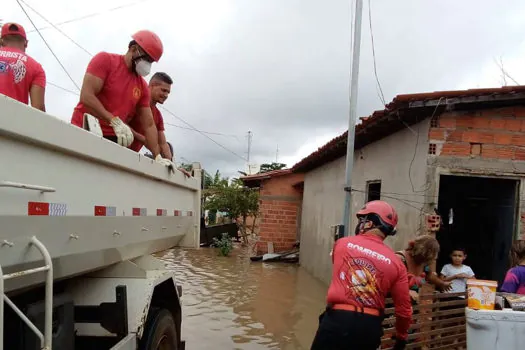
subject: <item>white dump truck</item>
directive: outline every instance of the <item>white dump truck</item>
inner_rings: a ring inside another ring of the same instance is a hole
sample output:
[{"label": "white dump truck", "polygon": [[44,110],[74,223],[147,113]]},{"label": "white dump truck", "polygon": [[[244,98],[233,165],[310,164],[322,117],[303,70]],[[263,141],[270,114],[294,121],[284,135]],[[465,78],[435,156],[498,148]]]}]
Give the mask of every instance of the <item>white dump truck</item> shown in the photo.
[{"label": "white dump truck", "polygon": [[181,290],[172,272],[165,269],[162,263],[150,254],[176,246],[199,247],[201,171],[199,163],[193,164],[192,177],[185,177],[180,171],[170,172],[168,168],[143,155],[134,152],[52,116],[0,95],[0,289],[5,303],[0,303],[0,350],[141,349],[184,349],[185,344],[181,337]]}]

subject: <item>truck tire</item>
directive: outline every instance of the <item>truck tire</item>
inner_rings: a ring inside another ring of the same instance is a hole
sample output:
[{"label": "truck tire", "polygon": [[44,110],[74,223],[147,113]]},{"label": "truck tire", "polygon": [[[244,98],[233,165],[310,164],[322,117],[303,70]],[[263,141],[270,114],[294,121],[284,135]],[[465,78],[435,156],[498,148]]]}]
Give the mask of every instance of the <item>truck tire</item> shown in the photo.
[{"label": "truck tire", "polygon": [[152,309],[149,313],[148,318],[139,349],[142,350],[178,350],[178,337],[175,322],[171,313],[166,309]]}]

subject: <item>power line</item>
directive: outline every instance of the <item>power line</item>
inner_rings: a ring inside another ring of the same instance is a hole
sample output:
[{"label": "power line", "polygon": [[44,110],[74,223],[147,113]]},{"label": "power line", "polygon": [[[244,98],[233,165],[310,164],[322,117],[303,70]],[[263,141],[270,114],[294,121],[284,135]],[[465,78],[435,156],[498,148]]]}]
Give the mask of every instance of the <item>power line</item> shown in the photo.
[{"label": "power line", "polygon": [[[237,138],[237,136],[232,134],[227,134],[216,132],[202,131],[201,129],[201,132],[207,134],[212,135],[225,136],[229,137],[233,137]],[[168,122],[164,122],[164,124],[174,127],[186,130],[195,131],[194,129],[187,127],[186,127],[179,125],[173,124]]]},{"label": "power line", "polygon": [[172,112],[163,106],[161,106],[162,109],[171,115],[190,127],[194,130],[198,132],[205,137],[220,147],[246,162],[246,158],[245,158],[237,153],[224,146],[218,142],[190,124],[180,117],[176,115]]},{"label": "power line", "polygon": [[[191,128],[178,125],[167,122],[163,123],[170,126],[192,131],[196,131],[200,133],[204,136],[208,138],[218,145],[223,148],[244,160],[246,159],[222,145],[217,142],[206,135],[207,134],[217,135],[222,136],[229,136],[237,138],[235,135],[231,135],[215,132],[209,132],[200,130],[194,127],[190,124],[186,122]],[[48,81],[47,84],[76,96],[79,96],[79,93],[61,86],[52,82]],[[176,116],[170,111],[164,107],[161,107],[170,114],[181,120],[181,118]]]},{"label": "power line", "polygon": [[384,106],[386,106],[386,102],[380,82],[378,77],[376,60],[375,49],[374,39],[372,25],[371,3],[371,0],[368,0],[368,6],[369,24],[371,40],[372,51],[373,57],[373,61],[374,73],[379,91],[379,97],[382,102]]},{"label": "power line", "polygon": [[22,0],[19,1],[21,2],[35,13],[45,21],[51,25],[51,26],[68,39],[79,48],[88,54],[88,55],[93,56],[90,52],[83,47],[73,39],[65,33],[59,28],[51,22],[39,12]]},{"label": "power line", "polygon": [[[419,144],[419,142],[421,130],[418,128],[417,134],[416,137],[416,143],[414,149],[413,155],[408,169],[408,176],[412,189],[413,192],[425,192],[431,187],[431,183],[429,182],[425,183],[428,185],[422,190],[415,190],[415,187],[412,179],[411,170],[415,160]],[[430,118],[431,122],[433,120],[440,104],[444,97],[440,97],[432,114]]]},{"label": "power line", "polygon": [[[192,131],[193,130],[198,132],[202,135],[207,138],[220,147],[243,160],[246,161],[246,159],[237,153],[224,146],[215,140],[210,137],[204,132],[196,128],[192,125],[163,106],[160,107],[171,115],[190,127]],[[46,45],[57,60],[68,76],[80,92],[80,89],[74,81],[66,69],[62,64],[59,58],[55,54],[45,39],[37,28],[33,21],[20,2],[21,0],[16,0],[19,5],[26,15]],[[79,44],[67,35],[60,30],[59,31],[67,38],[86,52],[91,56],[93,56]],[[50,85],[52,85],[60,89],[70,93],[75,93],[68,89],[62,87],[56,84],[51,83]],[[37,13],[49,23],[51,23],[41,15]],[[36,12],[32,7],[31,9]]]},{"label": "power line", "polygon": [[27,12],[20,2],[20,0],[16,0],[17,3],[24,13],[33,26],[37,31],[39,35],[43,41],[64,71],[71,81],[80,92],[80,88],[69,73],[60,60],[54,52],[43,36],[37,28],[36,26]]},{"label": "power line", "polygon": [[[133,3],[126,4],[122,5],[106,10],[93,13],[84,16],[78,17],[60,22],[56,23],[55,26],[58,26],[75,22],[94,17],[110,12],[118,10],[137,5],[144,2],[150,1],[152,0],[140,0]],[[45,30],[51,28],[51,26],[47,26],[47,27],[36,28],[27,32],[27,33],[31,33],[40,30]]]},{"label": "power line", "polygon": [[69,89],[63,87],[59,85],[49,81],[47,81],[47,84],[64,91],[72,94],[76,96],[80,96],[80,94],[79,93]]}]

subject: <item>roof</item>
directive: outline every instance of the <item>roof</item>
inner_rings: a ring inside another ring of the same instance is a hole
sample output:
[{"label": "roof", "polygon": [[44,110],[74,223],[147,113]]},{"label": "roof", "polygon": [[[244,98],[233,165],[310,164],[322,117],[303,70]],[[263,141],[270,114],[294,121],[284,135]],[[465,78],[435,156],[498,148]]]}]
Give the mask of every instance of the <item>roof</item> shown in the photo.
[{"label": "roof", "polygon": [[[476,108],[492,108],[520,104],[525,104],[525,86],[506,86],[508,87],[434,92],[397,95],[390,103],[386,105],[384,110],[375,111],[368,117],[360,118],[361,123],[356,125],[354,149],[359,149],[371,143],[375,142],[411,125],[421,121],[435,114],[439,114],[446,110],[466,110]],[[348,130],[336,137],[320,148],[294,165],[293,172],[307,172],[346,155]]]},{"label": "roof", "polygon": [[259,173],[251,175],[240,177],[240,181],[241,179],[245,185],[253,185],[258,186],[259,183],[263,180],[269,179],[275,177],[287,175],[292,173],[292,169],[283,169],[279,170],[274,170],[262,173]]}]

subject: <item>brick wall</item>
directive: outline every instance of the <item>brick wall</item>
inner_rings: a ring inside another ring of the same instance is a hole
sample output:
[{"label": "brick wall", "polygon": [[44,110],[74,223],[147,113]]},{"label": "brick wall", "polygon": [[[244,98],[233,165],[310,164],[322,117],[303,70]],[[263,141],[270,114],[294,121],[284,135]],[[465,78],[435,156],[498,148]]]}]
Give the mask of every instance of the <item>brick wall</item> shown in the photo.
[{"label": "brick wall", "polygon": [[256,247],[257,254],[262,254],[267,253],[268,242],[273,242],[274,252],[280,252],[292,249],[294,244],[298,239],[299,220],[301,207],[302,195],[302,191],[293,185],[303,181],[303,174],[288,174],[281,176],[277,176],[262,182],[260,193],[260,209],[259,234],[259,240]]},{"label": "brick wall", "polygon": [[[519,161],[525,161],[525,106],[523,107],[511,107],[495,109],[489,109],[478,111],[444,113],[431,123],[431,127],[429,131],[429,153],[438,156],[445,156],[479,158],[499,160],[510,162]],[[521,216],[521,234],[525,239],[525,211]]]},{"label": "brick wall", "polygon": [[491,159],[500,159],[525,161],[525,107],[508,107],[510,108],[492,109],[477,111],[444,113],[438,119],[433,121],[429,133],[429,153],[442,156],[471,157],[479,157]]}]

